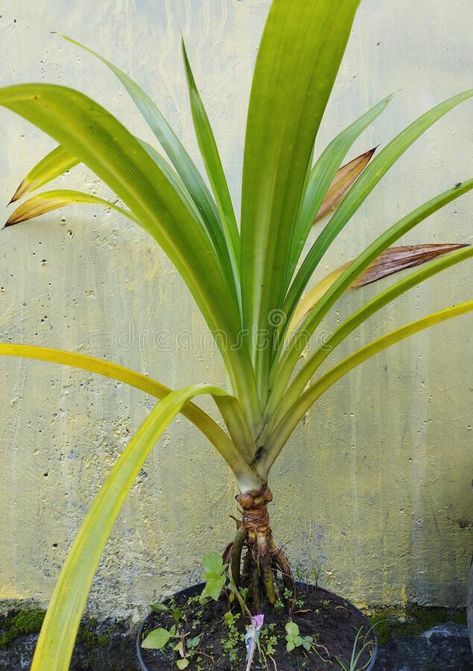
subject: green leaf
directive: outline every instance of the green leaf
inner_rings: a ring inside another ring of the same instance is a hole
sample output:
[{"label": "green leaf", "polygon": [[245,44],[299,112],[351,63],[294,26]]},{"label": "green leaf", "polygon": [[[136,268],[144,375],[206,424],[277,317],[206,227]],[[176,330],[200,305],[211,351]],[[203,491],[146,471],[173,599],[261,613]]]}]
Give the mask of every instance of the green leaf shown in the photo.
[{"label": "green leaf", "polygon": [[272,432],[303,390],[308,382],[324,361],[348,335],[371,316],[402,294],[438,273],[450,267],[473,257],[473,248],[465,245],[456,245],[457,249],[447,255],[443,254],[438,260],[428,263],[425,267],[409,275],[378,294],[366,303],[339,326],[323,345],[310,355],[295,377],[278,405],[277,410],[271,418],[268,429],[268,441],[270,445]]},{"label": "green leaf", "polygon": [[216,200],[225,237],[235,275],[235,280],[239,287],[240,238],[230,194],[217,146],[209,119],[197,88],[183,39],[182,41],[182,49],[188,85],[192,115],[197,139],[209,180]]},{"label": "green leaf", "polygon": [[148,649],[161,649],[167,644],[171,637],[171,633],[164,628],[159,628],[154,630],[148,634],[141,644],[141,647]]},{"label": "green leaf", "polygon": [[187,668],[190,662],[189,661],[187,658],[183,658],[181,659],[176,661],[176,664],[177,668],[181,670]]},{"label": "green leaf", "polygon": [[288,279],[286,275],[298,209],[305,184],[316,134],[343,55],[359,0],[348,0],[335,4],[330,0],[274,0],[271,5],[257,57],[250,98],[245,143],[242,190],[241,236],[242,296],[245,328],[249,330],[250,350],[255,361],[260,397],[265,400],[272,347],[257,348],[257,334],[260,329],[268,329],[271,343],[274,325],[270,323],[272,310],[280,309]]},{"label": "green leaf", "polygon": [[275,439],[273,456],[279,453],[293,431],[304,415],[317,400],[324,393],[340,379],[354,368],[383,350],[414,334],[447,320],[473,311],[473,299],[433,313],[419,320],[413,322],[391,332],[375,340],[361,348],[343,360],[308,388],[298,399],[284,417],[274,432]]},{"label": "green leaf", "polygon": [[[457,243],[423,243],[411,245],[390,247],[380,254],[350,286],[355,289],[380,280],[411,267],[423,264],[427,261],[465,246],[465,244]],[[296,326],[316,304],[328,289],[343,273],[353,263],[354,258],[332,271],[304,294],[298,304],[288,328],[288,334],[295,330]]]},{"label": "green leaf", "polygon": [[291,640],[287,642],[286,646],[286,650],[289,652],[290,652],[295,649],[295,645],[293,641],[294,640]]},{"label": "green leaf", "polygon": [[247,349],[240,343],[241,319],[236,293],[229,286],[218,257],[206,230],[181,198],[167,178],[133,135],[102,107],[86,96],[74,90],[50,84],[26,84],[0,89],[0,104],[21,115],[49,134],[103,179],[140,221],[141,225],[156,239],[174,264],[189,288],[210,328],[215,334],[234,389],[238,391],[248,417],[255,426],[259,423],[259,408],[252,369]]},{"label": "green leaf", "polygon": [[215,551],[213,551],[205,555],[202,560],[202,565],[204,569],[207,573],[220,575],[225,568],[225,565],[222,558],[221,554]]},{"label": "green leaf", "polygon": [[445,114],[459,104],[473,96],[473,88],[454,96],[444,101],[424,114],[406,128],[387,145],[369,164],[348,193],[325,228],[311,247],[293,281],[284,303],[284,313],[289,321],[299,299],[313,274],[316,267],[327,250],[380,180],[405,151],[430,127]]},{"label": "green leaf", "polygon": [[347,153],[360,134],[381,114],[392,99],[392,94],[379,102],[346,128],[329,143],[309,172],[308,182],[304,193],[302,205],[298,214],[294,236],[292,242],[291,260],[288,274],[290,279],[304,246],[314,221],[334,180],[341,163]]},{"label": "green leaf", "polygon": [[[84,370],[123,382],[157,398],[162,399],[172,392],[172,389],[148,376],[108,361],[87,355],[50,348],[13,343],[0,343],[0,355],[27,358],[65,365]],[[228,436],[209,415],[192,402],[188,402],[182,407],[181,413],[195,424],[216,448],[225,460],[241,482],[248,481],[249,489],[255,488],[258,484],[257,476],[252,474],[252,470]]]},{"label": "green leaf", "polygon": [[287,623],[286,623],[285,627],[287,634],[292,635],[290,636],[295,636],[299,634],[299,628],[297,624],[291,621]]},{"label": "green leaf", "polygon": [[35,652],[31,671],[67,671],[81,617],[98,564],[117,517],[136,478],[159,437],[187,401],[199,394],[222,394],[221,390],[213,386],[195,385],[173,392],[158,403],[144,422],[117,461],[95,499],[81,527],[60,573],[41,631]]},{"label": "green leaf", "polygon": [[[268,405],[267,412],[271,413],[277,403],[282,399],[300,355],[301,344],[306,343],[324,317],[335,304],[338,299],[380,254],[401,237],[442,207],[464,194],[473,189],[473,178],[436,196],[409,213],[390,227],[376,239],[350,264],[343,271],[319,298],[307,314],[290,339],[280,361],[274,368],[274,375],[272,396]],[[354,186],[356,188],[376,159],[366,169]],[[351,190],[347,198],[352,194]],[[339,213],[338,209],[334,217]],[[290,402],[295,399],[291,397]]]},{"label": "green leaf", "polygon": [[226,576],[216,576],[213,574],[207,577],[206,584],[201,596],[202,599],[209,597],[216,601],[218,600],[226,582]]},{"label": "green leaf", "polygon": [[73,167],[80,161],[66,149],[60,145],[50,152],[33,167],[23,180],[17,189],[10,202],[14,202],[25,196],[26,194],[35,190],[54,179]]},{"label": "green leaf", "polygon": [[199,211],[221,259],[227,270],[227,277],[230,278],[231,265],[229,258],[229,254],[216,205],[203,179],[187,151],[167,121],[151,99],[135,81],[119,68],[96,52],[84,45],[64,35],[64,39],[86,51],[106,65],[114,74],[122,84],[165,151],[188,192]]}]

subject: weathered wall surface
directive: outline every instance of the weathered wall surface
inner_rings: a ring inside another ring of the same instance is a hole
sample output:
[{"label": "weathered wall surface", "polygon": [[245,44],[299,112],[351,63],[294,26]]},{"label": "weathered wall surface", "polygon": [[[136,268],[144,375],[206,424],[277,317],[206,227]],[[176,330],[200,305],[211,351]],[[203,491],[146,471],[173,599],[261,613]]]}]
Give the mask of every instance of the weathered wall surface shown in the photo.
[{"label": "weathered wall surface", "polygon": [[[408,599],[428,604],[461,605],[473,539],[472,442],[473,405],[472,318],[464,317],[388,351],[338,384],[307,417],[276,466],[272,482],[274,529],[292,557],[307,571],[317,570],[323,583],[362,603],[394,603]],[[109,358],[152,374],[173,387],[197,381],[224,382],[222,369],[200,316],[173,268],[148,238],[116,215],[96,208],[79,207],[5,231],[0,238],[0,339],[54,346]],[[73,85],[97,98],[144,137],[152,138],[119,85],[99,63],[49,32],[61,31],[91,45],[128,71],[152,94],[187,143],[195,150],[179,47],[182,30],[215,129],[235,198],[238,194],[245,110],[258,39],[269,4],[268,0],[36,0],[2,2],[0,25],[1,83],[37,80]],[[34,598],[46,604],[62,561],[90,501],[118,453],[151,406],[151,400],[120,385],[57,366],[2,359],[0,394],[0,598]],[[185,419],[175,422],[148,462],[117,525],[93,589],[90,608],[101,614],[124,614],[199,578],[199,558],[208,550],[221,548],[231,534],[234,486],[223,464]],[[363,0],[323,129],[320,146],[356,116],[393,90],[398,92],[387,112],[365,134],[352,153],[386,141],[415,117],[445,97],[473,85],[472,0]],[[429,197],[473,174],[472,103],[465,103],[429,131],[381,183],[326,262],[324,270],[348,258],[398,217]],[[433,280],[373,318],[350,342],[350,346],[441,306],[471,297],[472,264]],[[26,170],[52,146],[46,137],[12,114],[0,110],[0,219],[6,216],[5,204]],[[473,241],[473,199],[466,196],[420,226],[406,241]],[[77,169],[59,183],[107,193],[87,172]],[[344,313],[358,305],[362,295],[353,294],[339,308]]]}]

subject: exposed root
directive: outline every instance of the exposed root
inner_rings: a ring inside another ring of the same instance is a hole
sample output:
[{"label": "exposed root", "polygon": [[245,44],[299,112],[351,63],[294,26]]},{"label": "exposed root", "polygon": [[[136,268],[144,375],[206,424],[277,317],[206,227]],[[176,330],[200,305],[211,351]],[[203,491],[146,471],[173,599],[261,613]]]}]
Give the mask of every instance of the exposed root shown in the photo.
[{"label": "exposed root", "polygon": [[232,578],[234,583],[238,589],[241,585],[241,572],[240,572],[242,552],[246,536],[246,532],[242,524],[238,529],[232,545],[231,554],[230,565]]}]

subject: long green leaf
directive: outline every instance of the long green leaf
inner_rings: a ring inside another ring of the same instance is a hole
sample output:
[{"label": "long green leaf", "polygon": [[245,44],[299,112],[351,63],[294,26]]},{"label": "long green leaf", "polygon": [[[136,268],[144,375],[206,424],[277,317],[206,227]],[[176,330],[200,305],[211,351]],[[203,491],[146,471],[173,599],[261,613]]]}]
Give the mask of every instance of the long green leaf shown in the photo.
[{"label": "long green leaf", "polygon": [[204,222],[215,245],[229,282],[233,276],[228,249],[216,205],[203,179],[187,151],[180,141],[172,128],[147,93],[123,71],[98,53],[67,36],[63,35],[64,39],[86,51],[98,59],[108,67],[121,82],[166,153],[202,216]]},{"label": "long green leaf", "polygon": [[[302,195],[316,134],[343,55],[359,0],[348,0],[334,4],[332,0],[273,0],[257,56],[248,112],[243,169],[241,237],[242,251],[241,273],[245,328],[249,331],[250,348],[256,367],[261,399],[266,395],[274,326],[273,311],[280,308],[288,281],[286,275],[297,214]],[[263,331],[269,332],[269,346],[258,347],[258,335]]]},{"label": "long green leaf", "polygon": [[155,238],[172,261],[187,284],[212,331],[225,338],[217,337],[221,353],[227,367],[233,387],[247,407],[249,417],[256,425],[259,420],[254,416],[258,409],[251,364],[247,351],[238,341],[241,324],[239,309],[236,299],[232,300],[213,245],[206,232],[166,177],[136,139],[108,112],[88,97],[74,90],[49,84],[27,84],[0,89],[0,104],[19,114],[44,130],[103,179],[140,221],[142,226]]},{"label": "long green leaf", "polygon": [[473,299],[466,302],[438,311],[378,338],[347,357],[307,389],[281,420],[273,433],[274,441],[271,447],[262,457],[260,465],[260,471],[263,475],[268,473],[274,462],[292,433],[304,415],[318,399],[326,391],[341,378],[354,368],[383,350],[414,334],[451,318],[465,314],[473,310]]},{"label": "long green leaf", "polygon": [[139,223],[136,218],[131,212],[124,209],[111,202],[88,193],[72,190],[56,190],[52,191],[47,191],[33,196],[19,205],[9,217],[5,225],[7,227],[33,218],[52,211],[74,204],[80,204],[85,203],[99,205],[110,208],[129,219]]},{"label": "long green leaf", "polygon": [[301,254],[314,220],[323,204],[325,198],[343,159],[355,141],[360,135],[386,108],[393,96],[390,95],[379,102],[350,125],[334,138],[324,150],[310,171],[310,175],[298,216],[292,244],[291,258],[289,272],[291,278]]},{"label": "long green leaf", "polygon": [[95,499],[70,550],[57,582],[42,628],[30,671],[67,671],[69,665],[78,628],[95,572],[118,515],[136,478],[157,441],[163,432],[176,415],[193,396],[205,394],[218,395],[225,393],[216,387],[205,385],[195,385],[172,393],[158,403],[139,429],[117,461]]},{"label": "long green leaf", "polygon": [[24,178],[11,199],[11,203],[16,201],[54,179],[73,167],[79,163],[76,157],[72,155],[63,147],[60,145],[50,152],[34,166]]},{"label": "long green leaf", "polygon": [[[78,159],[63,147],[59,145],[36,164],[25,177],[17,189],[10,202],[13,203],[26,195],[64,174],[65,172],[79,163]],[[147,142],[139,139],[139,141],[153,159],[173,184],[177,183],[176,179],[177,175],[164,157],[160,155],[158,151]],[[180,184],[182,189],[182,180]]]},{"label": "long green leaf", "polygon": [[141,145],[167,178],[170,183],[181,198],[187,205],[188,209],[192,211],[196,217],[203,221],[202,216],[195,203],[190,196],[190,195],[180,177],[173,167],[163,155],[152,145],[146,141],[139,139]]},{"label": "long green leaf", "polygon": [[[271,404],[278,403],[283,394],[289,380],[300,356],[301,333],[305,342],[313,334],[323,318],[346,289],[350,287],[354,280],[359,277],[375,258],[397,240],[436,211],[473,188],[473,179],[470,179],[431,199],[411,212],[389,228],[369,245],[345,270],[327,290],[308,313],[290,340],[286,350],[279,363],[274,369],[275,373]],[[364,172],[359,179],[363,179]],[[358,182],[353,186],[356,188]]]},{"label": "long green leaf", "polygon": [[240,252],[240,238],[229,189],[210,122],[195,81],[185,46],[182,40],[182,49],[188,85],[191,108],[197,140],[207,173],[219,211],[221,221],[235,276],[235,282],[240,286],[239,274]]},{"label": "long green leaf", "polygon": [[446,100],[424,114],[406,128],[398,135],[382,150],[373,159],[353,186],[307,254],[291,286],[285,301],[284,312],[289,321],[299,299],[313,274],[315,269],[328,248],[384,175],[405,151],[431,126],[445,114],[459,104],[473,96],[473,88]]},{"label": "long green leaf", "polygon": [[[148,376],[115,363],[88,355],[51,348],[13,343],[0,343],[0,356],[6,356],[27,358],[64,365],[83,370],[122,382],[138,389],[159,399],[163,399],[174,390]],[[182,414],[194,424],[208,439],[216,448],[227,463],[234,472],[245,472],[246,467],[244,460],[228,436],[210,416],[195,404],[188,402],[181,410]],[[223,403],[226,397],[218,397],[219,403]]]},{"label": "long green leaf", "polygon": [[[425,281],[436,274],[473,256],[473,247],[463,247],[429,263],[419,270],[411,274],[382,291],[356,311],[336,329],[330,338],[307,359],[284,394],[268,427],[268,433],[270,436],[272,430],[295,402],[307,384],[323,362],[346,337],[374,314],[403,293]],[[271,445],[271,437],[267,440]]]}]

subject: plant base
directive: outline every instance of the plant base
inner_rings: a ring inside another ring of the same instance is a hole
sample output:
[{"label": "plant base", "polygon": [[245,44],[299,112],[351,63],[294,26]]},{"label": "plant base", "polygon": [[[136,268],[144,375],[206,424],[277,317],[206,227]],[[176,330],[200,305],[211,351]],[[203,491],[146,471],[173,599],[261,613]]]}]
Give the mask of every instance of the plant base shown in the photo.
[{"label": "plant base", "polygon": [[[349,602],[325,590],[302,583],[297,583],[297,603],[290,618],[298,625],[301,636],[313,636],[314,649],[309,653],[301,648],[286,652],[285,625],[290,617],[284,608],[275,608],[265,614],[265,628],[260,639],[260,645],[266,658],[266,663],[256,655],[252,667],[252,671],[275,668],[279,671],[298,671],[304,669],[312,671],[341,670],[340,660],[349,666],[357,631],[364,632],[358,639],[359,648],[366,642],[366,648],[357,668],[373,669],[377,650],[377,643],[368,618]],[[241,638],[245,631],[247,620],[235,604],[231,611],[236,617],[236,632],[230,630],[223,617],[229,610],[228,602],[224,599],[201,606],[196,598],[204,585],[196,585],[175,595],[172,600],[183,617],[179,629],[191,637],[201,636],[198,648],[189,659],[188,671],[245,671],[245,645]],[[165,613],[151,613],[141,625],[137,638],[137,653],[141,671],[170,671],[177,668],[178,653],[172,651],[173,645],[163,651],[142,649],[141,642],[150,631],[159,627],[169,628],[174,623],[169,611]],[[268,653],[267,641],[270,635],[276,638]],[[272,632],[267,626],[272,625]]]}]

